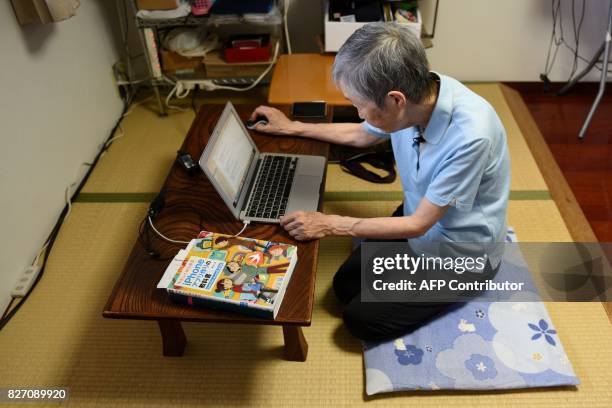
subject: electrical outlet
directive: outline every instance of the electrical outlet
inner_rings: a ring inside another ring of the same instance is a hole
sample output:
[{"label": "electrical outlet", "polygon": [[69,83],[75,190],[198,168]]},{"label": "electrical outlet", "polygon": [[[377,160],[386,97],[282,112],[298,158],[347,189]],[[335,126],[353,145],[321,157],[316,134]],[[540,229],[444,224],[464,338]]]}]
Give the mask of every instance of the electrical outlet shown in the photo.
[{"label": "electrical outlet", "polygon": [[26,267],[18,277],[11,292],[11,296],[17,298],[24,297],[29,291],[41,270],[40,266],[36,265]]}]

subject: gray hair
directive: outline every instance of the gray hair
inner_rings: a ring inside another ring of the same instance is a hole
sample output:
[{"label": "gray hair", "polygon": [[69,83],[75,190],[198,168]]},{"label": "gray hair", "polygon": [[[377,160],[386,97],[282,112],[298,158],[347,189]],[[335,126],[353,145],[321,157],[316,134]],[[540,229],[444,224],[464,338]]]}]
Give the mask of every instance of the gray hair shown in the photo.
[{"label": "gray hair", "polygon": [[336,83],[347,87],[362,97],[375,103],[381,109],[384,105],[384,101],[388,93],[393,90],[401,91],[411,103],[420,103],[428,96],[432,89],[433,81],[429,72],[429,67],[424,49],[420,40],[408,28],[397,23],[388,23],[377,22],[367,24],[355,31],[341,47],[335,59],[333,67],[333,78]]}]

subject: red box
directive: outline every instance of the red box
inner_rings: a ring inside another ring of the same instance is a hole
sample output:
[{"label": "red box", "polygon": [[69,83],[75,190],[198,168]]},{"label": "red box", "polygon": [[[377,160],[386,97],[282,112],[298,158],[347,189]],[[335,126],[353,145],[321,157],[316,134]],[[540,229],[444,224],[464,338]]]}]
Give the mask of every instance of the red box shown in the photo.
[{"label": "red box", "polygon": [[224,57],[227,63],[264,62],[269,61],[271,57],[271,43],[267,37],[263,39],[261,46],[257,46],[257,40],[250,40],[246,38],[236,39],[229,42],[227,47],[224,50]]}]

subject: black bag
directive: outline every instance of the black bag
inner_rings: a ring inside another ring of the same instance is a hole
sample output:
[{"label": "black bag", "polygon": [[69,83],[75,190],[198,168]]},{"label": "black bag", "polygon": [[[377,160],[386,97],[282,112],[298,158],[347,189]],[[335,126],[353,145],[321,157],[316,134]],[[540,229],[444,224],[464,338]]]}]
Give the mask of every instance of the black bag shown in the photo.
[{"label": "black bag", "polygon": [[[349,158],[340,160],[340,165],[342,170],[359,178],[373,183],[384,184],[389,184],[394,182],[396,177],[396,173],[394,165],[394,157],[392,152],[370,152],[356,155]],[[381,176],[367,169],[362,164],[366,163],[378,169],[385,170],[388,174],[385,176]]]}]

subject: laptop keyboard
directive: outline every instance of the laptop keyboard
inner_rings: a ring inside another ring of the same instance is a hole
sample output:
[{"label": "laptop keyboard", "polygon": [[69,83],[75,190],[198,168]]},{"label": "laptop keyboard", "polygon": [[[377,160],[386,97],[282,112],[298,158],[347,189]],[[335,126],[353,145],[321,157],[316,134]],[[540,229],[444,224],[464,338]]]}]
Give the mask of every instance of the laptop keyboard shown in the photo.
[{"label": "laptop keyboard", "polygon": [[258,218],[277,219],[285,213],[294,177],[298,159],[296,157],[278,156],[264,156],[261,163],[258,175],[250,196],[250,201],[246,210],[246,216],[250,218]]}]

